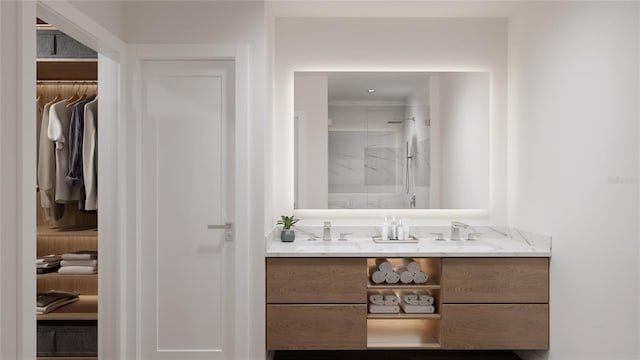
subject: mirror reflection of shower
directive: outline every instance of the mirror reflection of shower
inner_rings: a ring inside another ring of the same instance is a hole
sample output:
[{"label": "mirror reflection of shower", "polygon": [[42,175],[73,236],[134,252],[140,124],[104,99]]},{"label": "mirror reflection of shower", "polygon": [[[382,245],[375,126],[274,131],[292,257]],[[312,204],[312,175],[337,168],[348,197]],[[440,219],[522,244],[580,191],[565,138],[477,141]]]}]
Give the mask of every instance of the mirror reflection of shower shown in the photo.
[{"label": "mirror reflection of shower", "polygon": [[416,208],[416,195],[412,192],[416,182],[412,180],[415,172],[413,168],[414,160],[416,156],[417,137],[415,127],[415,117],[411,117],[409,118],[403,118],[387,121],[387,124],[394,125],[401,125],[407,122],[411,121],[411,132],[408,140],[406,140],[404,148],[405,152],[404,157],[404,188],[405,194],[409,195],[410,194],[408,207],[412,209]]}]

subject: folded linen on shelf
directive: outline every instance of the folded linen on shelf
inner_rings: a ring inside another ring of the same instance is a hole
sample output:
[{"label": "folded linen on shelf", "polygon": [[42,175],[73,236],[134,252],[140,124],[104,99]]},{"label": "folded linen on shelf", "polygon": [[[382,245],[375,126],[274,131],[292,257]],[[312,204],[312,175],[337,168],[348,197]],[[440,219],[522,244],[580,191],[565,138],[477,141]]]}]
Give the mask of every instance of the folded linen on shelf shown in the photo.
[{"label": "folded linen on shelf", "polygon": [[419,305],[419,296],[413,292],[409,291],[401,291],[400,294],[401,299],[403,303],[411,305]]},{"label": "folded linen on shelf", "polygon": [[394,294],[384,294],[384,305],[389,306],[394,305],[398,305],[400,302],[398,297]]},{"label": "folded linen on shelf", "polygon": [[40,265],[43,264],[60,262],[62,258],[60,256],[56,255],[46,255],[48,256],[38,257],[36,260],[36,265]]},{"label": "folded linen on shelf", "polygon": [[93,267],[97,266],[97,260],[61,260],[60,265],[64,267],[71,266],[89,266]]},{"label": "folded linen on shelf", "polygon": [[55,266],[46,268],[37,268],[36,271],[37,274],[44,274],[53,272],[57,272],[60,267],[59,265]]},{"label": "folded linen on shelf", "polygon": [[[433,296],[425,294],[418,294],[418,305],[423,305],[421,306],[429,305],[433,305],[435,300]],[[416,304],[412,304],[410,305],[414,305]]]},{"label": "folded linen on shelf", "polygon": [[397,305],[393,305],[389,306],[385,305],[379,305],[369,304],[369,313],[375,314],[394,313],[399,313],[400,309],[401,308]]},{"label": "folded linen on shelf", "polygon": [[405,313],[434,313],[435,311],[435,307],[431,305],[410,305],[405,303],[401,303],[400,305]]},{"label": "folded linen on shelf", "polygon": [[414,282],[417,284],[422,284],[426,283],[428,279],[428,275],[425,273],[421,271],[414,273]]},{"label": "folded linen on shelf", "polygon": [[36,313],[39,314],[45,314],[53,311],[61,307],[75,302],[79,300],[79,299],[80,298],[76,297],[75,298],[71,298],[54,303],[51,304],[47,306],[42,307],[38,306],[36,308]]},{"label": "folded linen on shelf", "polygon": [[384,296],[381,294],[373,294],[369,295],[369,301],[371,304],[378,305],[384,305]]},{"label": "folded linen on shelf", "polygon": [[63,260],[88,260],[97,259],[97,251],[92,251],[82,250],[84,251],[80,251],[68,253],[63,254],[62,257]]},{"label": "folded linen on shelf", "polygon": [[47,306],[58,301],[74,298],[77,298],[80,294],[76,292],[71,292],[55,290],[45,292],[37,294],[36,303],[36,307],[42,307]]},{"label": "folded linen on shelf", "polygon": [[376,266],[371,266],[369,270],[372,282],[376,284],[380,284],[384,282],[386,279],[386,274],[378,269]]},{"label": "folded linen on shelf", "polygon": [[60,266],[60,263],[58,262],[54,263],[47,263],[37,264],[36,267],[38,269],[45,269],[49,268],[58,267]]},{"label": "folded linen on shelf", "polygon": [[97,273],[97,267],[95,266],[62,266],[58,271],[59,274],[74,274],[78,275],[89,274],[93,274]]}]

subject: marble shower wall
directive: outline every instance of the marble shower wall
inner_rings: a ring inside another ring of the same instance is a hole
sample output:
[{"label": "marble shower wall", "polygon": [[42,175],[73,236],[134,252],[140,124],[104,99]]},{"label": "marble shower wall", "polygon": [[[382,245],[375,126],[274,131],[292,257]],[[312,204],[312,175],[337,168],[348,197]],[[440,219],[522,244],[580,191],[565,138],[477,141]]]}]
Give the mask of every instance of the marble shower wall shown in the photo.
[{"label": "marble shower wall", "polygon": [[405,208],[403,195],[404,167],[404,150],[402,137],[403,125],[386,124],[387,122],[404,116],[402,106],[377,106],[373,107],[357,106],[329,106],[329,113],[332,123],[328,135],[329,149],[329,191],[328,202],[329,208]]}]

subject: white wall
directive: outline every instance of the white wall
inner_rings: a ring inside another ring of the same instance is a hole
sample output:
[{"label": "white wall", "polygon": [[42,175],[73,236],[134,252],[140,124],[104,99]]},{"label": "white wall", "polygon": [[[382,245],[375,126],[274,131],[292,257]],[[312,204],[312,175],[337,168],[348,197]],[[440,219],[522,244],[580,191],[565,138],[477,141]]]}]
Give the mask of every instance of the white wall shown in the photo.
[{"label": "white wall", "polygon": [[[125,37],[127,44],[246,44],[249,48],[249,74],[242,74],[249,77],[250,100],[249,119],[249,140],[245,146],[246,152],[236,154],[236,158],[249,157],[249,176],[245,179],[237,179],[236,185],[240,188],[247,186],[250,200],[249,211],[246,217],[251,225],[248,238],[236,238],[236,247],[248,248],[249,254],[247,261],[248,267],[245,280],[238,281],[237,286],[246,287],[249,294],[246,306],[246,317],[239,320],[236,330],[244,331],[241,336],[236,336],[237,340],[242,342],[239,353],[235,355],[240,359],[264,359],[264,326],[254,326],[250,324],[264,324],[264,265],[264,228],[265,190],[269,185],[264,175],[265,141],[265,125],[269,116],[266,105],[268,59],[266,53],[266,41],[264,3],[260,1],[128,1],[125,6],[126,16],[125,22],[126,28]],[[130,153],[135,153],[135,144],[131,144]]]},{"label": "white wall", "polygon": [[[506,80],[507,43],[506,19],[392,18],[346,18],[276,17],[274,29],[274,127],[273,160],[274,178],[273,215],[292,212],[293,202],[293,172],[293,144],[292,131],[293,119],[293,71],[430,71],[489,71],[491,75],[493,142],[490,150],[493,181],[491,189],[490,220],[495,223],[506,223]],[[286,13],[300,4],[291,4],[291,9],[279,2],[276,12]],[[316,3],[311,2],[309,9],[315,10]],[[310,12],[300,16],[314,16]],[[388,8],[396,5],[382,4]],[[325,220],[333,220],[331,215]]]},{"label": "white wall", "polygon": [[73,0],[68,2],[74,7],[85,14],[98,24],[107,29],[108,29],[121,40],[125,38],[125,1],[89,0]]},{"label": "white wall", "polygon": [[639,102],[639,18],[638,3],[573,2],[569,3],[529,3],[509,19],[509,32],[510,206],[513,225],[553,235],[550,281],[550,352],[544,356],[550,359],[640,359],[638,326],[639,290],[638,262],[639,244],[638,220]]},{"label": "white wall", "polygon": [[441,184],[441,207],[446,209],[469,208],[487,208],[489,204],[489,150],[490,146],[489,115],[489,105],[490,101],[488,91],[489,73],[439,73],[439,95],[440,101],[439,108],[441,172],[439,172]]},{"label": "white wall", "polygon": [[298,178],[298,208],[327,208],[328,200],[328,77],[324,75],[314,75],[306,74],[295,76],[295,111],[302,113],[298,120],[298,127],[296,136],[298,136],[298,160],[295,166],[295,174]]}]

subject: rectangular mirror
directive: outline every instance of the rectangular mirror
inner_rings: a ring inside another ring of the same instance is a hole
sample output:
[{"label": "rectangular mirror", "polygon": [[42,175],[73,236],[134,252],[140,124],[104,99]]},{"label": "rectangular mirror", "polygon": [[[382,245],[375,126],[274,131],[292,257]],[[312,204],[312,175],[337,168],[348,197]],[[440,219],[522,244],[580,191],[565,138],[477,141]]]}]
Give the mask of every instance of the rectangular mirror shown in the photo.
[{"label": "rectangular mirror", "polygon": [[490,117],[489,72],[296,72],[294,76],[295,192],[295,209],[489,209],[489,133]]}]

